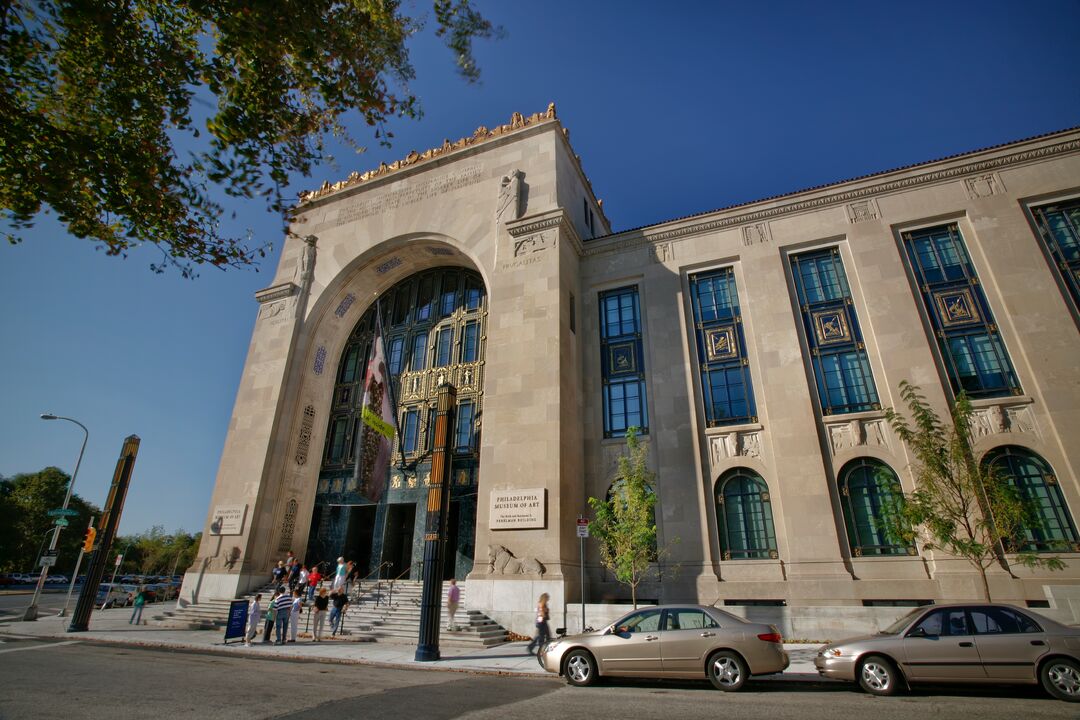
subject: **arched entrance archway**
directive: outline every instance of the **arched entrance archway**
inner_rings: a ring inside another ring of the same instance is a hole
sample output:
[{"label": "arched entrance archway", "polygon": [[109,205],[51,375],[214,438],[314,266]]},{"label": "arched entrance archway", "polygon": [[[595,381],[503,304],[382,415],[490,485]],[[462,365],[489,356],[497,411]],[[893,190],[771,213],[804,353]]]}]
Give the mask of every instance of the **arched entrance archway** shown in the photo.
[{"label": "arched entrance archway", "polygon": [[[397,283],[366,311],[354,327],[338,361],[306,558],[307,563],[332,562],[340,555],[357,562],[362,577],[382,567],[382,577],[419,577],[427,488],[430,478],[435,391],[444,381],[452,382],[458,390],[458,407],[452,437],[451,489],[448,540],[444,578],[463,577],[471,569],[474,552],[480,421],[482,417],[484,345],[487,301],[483,280],[477,272],[461,267],[439,267],[418,272]],[[384,495],[377,501],[365,497],[355,478],[364,374],[373,343],[377,310],[381,312],[385,351],[398,423]]]}]

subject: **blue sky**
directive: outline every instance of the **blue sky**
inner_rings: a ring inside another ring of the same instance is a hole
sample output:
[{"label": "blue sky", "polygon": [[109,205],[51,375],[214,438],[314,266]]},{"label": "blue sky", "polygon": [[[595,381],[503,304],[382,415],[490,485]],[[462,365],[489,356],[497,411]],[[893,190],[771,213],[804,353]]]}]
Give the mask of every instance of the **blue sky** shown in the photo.
[{"label": "blue sky", "polygon": [[[531,114],[553,102],[616,231],[1080,125],[1080,44],[1075,41],[1080,1],[900,3],[567,2],[548,0],[542,3],[477,3],[487,16],[507,29],[507,38],[476,47],[484,80],[469,87],[455,75],[449,53],[426,32],[411,43],[424,118],[396,123],[394,148],[384,150],[358,126],[356,137],[370,149],[363,157],[339,156],[337,168],[320,167],[310,179],[296,179],[294,193],[425,149],[507,120],[513,111]],[[204,270],[195,281],[149,272],[157,251],[139,248],[124,260],[107,257],[89,242],[71,238],[49,219],[39,222],[20,246],[0,246],[0,475],[9,476],[53,465],[72,471],[83,434],[74,424],[38,420],[43,411],[79,418],[92,433],[75,492],[102,505],[123,439],[134,432],[143,440],[120,530],[128,534],[156,525],[198,531],[203,524],[256,312],[253,292],[269,284],[282,242],[279,220],[254,203],[228,205],[239,214],[233,229],[275,246],[261,272]]]}]

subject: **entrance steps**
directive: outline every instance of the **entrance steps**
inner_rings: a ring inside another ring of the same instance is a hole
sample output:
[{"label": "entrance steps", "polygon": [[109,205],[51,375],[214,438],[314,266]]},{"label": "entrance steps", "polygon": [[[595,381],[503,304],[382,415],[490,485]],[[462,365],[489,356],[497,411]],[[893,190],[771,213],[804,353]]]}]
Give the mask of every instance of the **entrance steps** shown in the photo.
[{"label": "entrance steps", "polygon": [[[396,643],[416,643],[419,635],[422,582],[397,580],[368,582],[355,585],[339,631],[351,640]],[[444,583],[440,607],[440,645],[448,647],[490,647],[507,642],[507,631],[481,612],[467,608],[464,588],[461,593],[461,605],[455,617],[457,630],[446,630],[449,619],[445,607],[445,597],[449,585]],[[230,599],[208,599],[198,603],[153,614],[151,621],[159,626],[185,629],[206,630],[223,629],[227,622]],[[264,603],[273,593],[275,585],[271,583],[242,597],[248,601],[257,593],[262,593]],[[310,616],[301,616],[300,628],[303,633],[309,626]],[[305,615],[311,612],[311,604],[305,604]],[[330,634],[328,619],[325,633]]]}]

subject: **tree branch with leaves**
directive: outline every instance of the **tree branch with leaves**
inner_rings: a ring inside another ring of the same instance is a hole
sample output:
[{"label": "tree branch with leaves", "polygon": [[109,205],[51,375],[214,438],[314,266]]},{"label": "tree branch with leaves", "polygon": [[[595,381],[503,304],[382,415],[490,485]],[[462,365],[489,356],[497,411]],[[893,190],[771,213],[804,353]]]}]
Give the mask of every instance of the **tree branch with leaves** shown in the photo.
[{"label": "tree branch with leaves", "polygon": [[1016,561],[1025,566],[1059,570],[1065,567],[1060,559],[1022,550],[1019,541],[1025,530],[1040,525],[1036,509],[993,464],[978,462],[973,450],[972,424],[973,408],[965,392],[958,396],[946,420],[938,416],[918,387],[904,381],[900,385],[900,395],[908,410],[910,420],[891,408],[886,409],[886,418],[894,431],[913,453],[914,493],[891,504],[885,516],[891,532],[909,545],[921,538],[924,549],[940,550],[966,560],[978,572],[986,601],[992,599],[987,573],[995,562],[1007,565],[1006,552],[1013,553]]},{"label": "tree branch with leaves", "polygon": [[[54,212],[72,235],[97,242],[111,255],[125,255],[130,248],[145,243],[159,247],[164,260],[151,266],[156,272],[172,265],[191,277],[195,266],[238,267],[254,265],[267,249],[221,233],[222,206],[214,195],[264,199],[288,227],[293,201],[282,193],[292,174],[308,175],[314,163],[328,161],[327,140],[333,136],[360,151],[341,118],[354,111],[382,143],[389,143],[388,119],[420,116],[418,100],[407,88],[414,74],[405,42],[422,27],[422,20],[402,13],[398,0],[277,0],[273,2],[182,0],[7,0],[0,3],[0,215],[8,242],[19,243],[41,211]],[[433,0],[437,33],[452,50],[461,75],[471,83],[480,77],[472,52],[472,40],[501,34],[465,0]]]}]

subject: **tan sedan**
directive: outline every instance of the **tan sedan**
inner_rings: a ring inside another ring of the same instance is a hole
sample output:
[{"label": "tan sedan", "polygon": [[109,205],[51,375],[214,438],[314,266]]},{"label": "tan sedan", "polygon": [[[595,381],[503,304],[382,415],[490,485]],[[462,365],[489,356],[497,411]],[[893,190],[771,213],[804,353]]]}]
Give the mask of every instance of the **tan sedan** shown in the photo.
[{"label": "tan sedan", "polygon": [[708,679],[720,690],[739,690],[751,675],[780,673],[789,665],[789,658],[783,648],[781,635],[775,626],[750,622],[713,607],[693,605],[667,605],[644,608],[630,613],[601,630],[555,639],[541,648],[538,655],[541,665],[548,671],[566,677],[568,683],[579,686],[591,685],[601,676],[695,679]]},{"label": "tan sedan", "polygon": [[1003,604],[959,604],[918,607],[878,634],[853,638],[823,646],[814,661],[820,674],[827,677],[858,682],[863,689],[874,695],[893,695],[906,685],[925,682],[961,682],[1007,684],[1041,684],[1053,696],[1066,701],[1080,701],[1080,628],[1064,626],[1030,611]]}]

